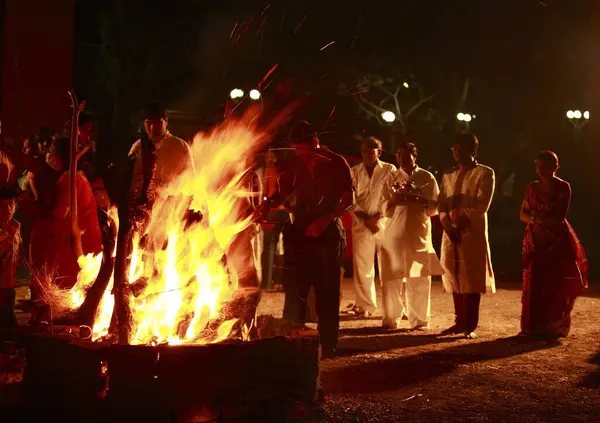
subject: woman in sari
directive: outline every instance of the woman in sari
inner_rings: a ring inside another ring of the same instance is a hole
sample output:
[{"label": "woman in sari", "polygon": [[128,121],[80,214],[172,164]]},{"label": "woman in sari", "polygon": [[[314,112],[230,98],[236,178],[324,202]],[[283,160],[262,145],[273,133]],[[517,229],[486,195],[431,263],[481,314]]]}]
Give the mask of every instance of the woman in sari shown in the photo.
[{"label": "woman in sari", "polygon": [[550,151],[542,151],[536,159],[536,170],[541,180],[531,183],[527,188],[525,198],[521,208],[520,218],[526,225],[523,246],[523,281],[521,327],[521,335],[543,335],[565,337],[569,334],[571,320],[570,315],[576,299],[587,285],[587,262],[584,251],[574,231],[566,219],[569,210],[571,195],[570,185],[555,175],[560,165],[557,155]]},{"label": "woman in sari", "polygon": [[[62,138],[52,142],[47,152],[46,161],[48,169],[40,173],[52,184],[46,184],[39,192],[37,198],[37,208],[31,236],[30,255],[31,264],[34,276],[32,291],[44,282],[36,278],[51,278],[53,283],[64,289],[70,289],[75,283],[80,269],[73,249],[71,225],[69,211],[69,183],[70,139]],[[102,250],[102,240],[94,196],[90,185],[82,172],[77,172],[76,179],[78,214],[78,220],[84,254],[99,254]]]}]

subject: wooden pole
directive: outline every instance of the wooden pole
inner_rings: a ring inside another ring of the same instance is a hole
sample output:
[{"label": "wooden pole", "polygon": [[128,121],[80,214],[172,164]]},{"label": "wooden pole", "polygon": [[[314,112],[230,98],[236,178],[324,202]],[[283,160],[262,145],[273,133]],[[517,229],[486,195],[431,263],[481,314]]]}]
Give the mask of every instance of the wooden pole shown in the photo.
[{"label": "wooden pole", "polygon": [[85,106],[85,101],[80,104],[74,92],[69,90],[69,95],[71,99],[71,105],[73,110],[71,126],[70,147],[69,182],[69,195],[70,203],[69,208],[71,225],[72,247],[76,259],[83,255],[83,251],[81,239],[81,233],[78,222],[77,191],[77,176],[78,146],[78,134],[79,130],[78,123],[79,115]]}]

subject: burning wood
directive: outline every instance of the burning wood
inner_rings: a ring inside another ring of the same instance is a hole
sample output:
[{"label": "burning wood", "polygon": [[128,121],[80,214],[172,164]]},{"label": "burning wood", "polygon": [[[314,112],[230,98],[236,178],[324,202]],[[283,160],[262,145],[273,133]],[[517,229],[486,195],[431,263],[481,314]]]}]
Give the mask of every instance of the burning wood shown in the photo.
[{"label": "burning wood", "polygon": [[[248,263],[245,247],[253,217],[248,211],[248,199],[256,194],[248,186],[247,181],[253,158],[269,139],[270,134],[257,128],[257,110],[252,110],[239,120],[230,119],[210,133],[198,134],[191,148],[195,166],[191,166],[157,195],[153,186],[156,158],[153,144],[148,141],[142,149],[145,179],[142,200],[132,203],[127,186],[132,174],[126,175],[117,213],[111,212],[118,230],[116,249],[114,244],[104,245],[105,256],[79,257],[81,271],[76,285],[70,291],[52,292],[54,315],[77,313],[77,322],[91,327],[93,340],[108,339],[123,344],[158,345],[203,344],[221,342],[229,338],[247,339],[257,337],[256,308],[260,298],[253,263]],[[270,121],[269,131],[276,126]]]}]

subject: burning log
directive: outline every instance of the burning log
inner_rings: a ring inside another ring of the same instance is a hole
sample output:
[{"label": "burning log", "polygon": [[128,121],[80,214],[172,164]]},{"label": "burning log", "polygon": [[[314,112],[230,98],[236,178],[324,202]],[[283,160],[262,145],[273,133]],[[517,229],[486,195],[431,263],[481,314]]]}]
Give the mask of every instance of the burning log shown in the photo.
[{"label": "burning log", "polygon": [[104,214],[103,217],[103,243],[103,255],[101,267],[96,280],[86,293],[84,301],[77,313],[76,321],[83,325],[93,326],[94,321],[98,307],[113,273],[115,261],[110,252],[114,251],[116,241],[117,231],[115,223],[108,214]]}]

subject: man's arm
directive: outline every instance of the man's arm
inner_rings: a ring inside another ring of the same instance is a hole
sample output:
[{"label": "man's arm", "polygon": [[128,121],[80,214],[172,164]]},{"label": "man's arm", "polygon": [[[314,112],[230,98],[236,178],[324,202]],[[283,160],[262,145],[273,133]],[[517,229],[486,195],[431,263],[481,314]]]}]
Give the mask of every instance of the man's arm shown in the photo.
[{"label": "man's arm", "polygon": [[449,212],[450,211],[448,194],[449,184],[447,175],[445,173],[442,178],[442,182],[440,192],[438,198],[438,208],[440,220],[444,231],[453,242],[457,242],[459,237],[459,233],[457,228],[451,218]]},{"label": "man's arm", "polygon": [[431,180],[425,188],[425,195],[427,199],[426,214],[430,217],[434,216],[438,214],[438,201],[440,190],[435,177],[431,174]]},{"label": "man's arm", "polygon": [[382,182],[383,186],[382,187],[381,196],[379,201],[378,212],[378,216],[386,216],[388,207],[393,206],[393,194],[392,187],[395,177],[394,179],[395,172],[390,172],[385,178]]},{"label": "man's arm", "polygon": [[495,188],[495,175],[493,169],[486,169],[478,184],[476,195],[472,207],[464,209],[462,214],[468,219],[466,222],[460,222],[459,225],[463,230],[466,225],[468,227],[474,218],[481,217],[489,210],[492,200]]},{"label": "man's arm", "polygon": [[335,168],[336,181],[339,183],[338,200],[333,210],[328,214],[317,219],[310,224],[306,231],[306,235],[310,237],[317,237],[322,234],[325,229],[337,218],[343,216],[346,212],[352,208],[353,202],[353,192],[354,192],[350,170],[345,158],[339,157],[339,161]]},{"label": "man's arm", "polygon": [[[355,216],[360,220],[365,221],[369,219],[369,215],[359,206],[356,200],[356,193],[353,189],[353,200],[352,211]],[[352,185],[355,190],[358,185],[358,179],[359,177],[358,172],[358,168],[359,167],[355,166],[350,169],[351,175]]]},{"label": "man's arm", "polygon": [[325,216],[326,220],[332,221],[336,218],[343,216],[346,212],[352,208],[354,196],[354,186],[351,175],[350,168],[346,161],[343,157],[339,157],[340,163],[337,171],[340,190],[339,191],[339,200],[336,206],[329,215]]}]

